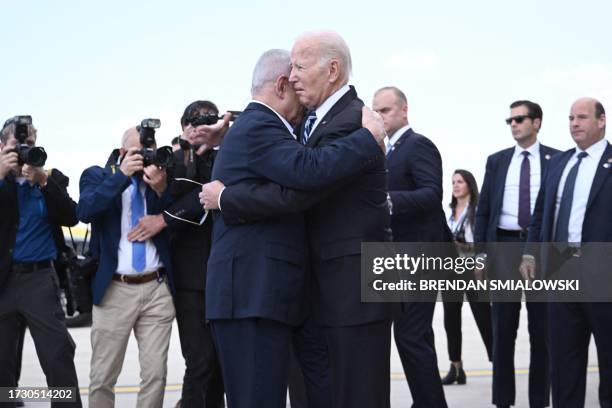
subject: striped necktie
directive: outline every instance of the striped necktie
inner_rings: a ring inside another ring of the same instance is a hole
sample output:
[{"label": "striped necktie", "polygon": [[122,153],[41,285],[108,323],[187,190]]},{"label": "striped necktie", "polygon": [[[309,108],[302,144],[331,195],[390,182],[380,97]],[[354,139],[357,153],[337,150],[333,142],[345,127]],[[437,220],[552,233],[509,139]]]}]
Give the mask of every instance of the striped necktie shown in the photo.
[{"label": "striped necktie", "polygon": [[302,144],[306,145],[308,140],[310,136],[311,131],[315,122],[317,118],[316,113],[315,111],[314,111],[309,112],[309,113],[304,126],[304,130],[302,140]]}]

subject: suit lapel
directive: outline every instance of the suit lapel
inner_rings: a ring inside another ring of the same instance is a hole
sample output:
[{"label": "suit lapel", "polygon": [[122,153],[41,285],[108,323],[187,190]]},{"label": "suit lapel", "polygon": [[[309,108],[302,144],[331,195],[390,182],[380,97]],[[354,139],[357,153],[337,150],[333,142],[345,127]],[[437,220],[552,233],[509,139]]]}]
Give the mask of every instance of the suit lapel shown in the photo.
[{"label": "suit lapel", "polygon": [[515,149],[511,148],[506,150],[500,159],[501,159],[500,168],[502,171],[498,172],[497,183],[498,195],[500,198],[498,205],[498,214],[501,214],[503,204],[504,196],[505,185],[508,171]]},{"label": "suit lapel", "polygon": [[551,154],[546,146],[540,145],[540,161],[541,173],[539,174],[543,175],[546,168],[551,158]]},{"label": "suit lapel", "polygon": [[399,149],[402,144],[406,141],[407,141],[410,136],[414,133],[411,127],[408,130],[403,133],[395,143],[392,148],[387,155],[387,161],[391,157],[396,150]]},{"label": "suit lapel", "polygon": [[608,142],[607,147],[598,164],[592,186],[590,191],[586,209],[588,210],[610,173],[610,167],[612,167],[612,146]]},{"label": "suit lapel", "polygon": [[[351,101],[357,98],[357,94],[354,87],[350,85],[350,90],[341,97],[332,107],[322,119],[309,138],[306,145],[309,147],[313,147],[317,145],[325,132],[326,128],[335,115],[344,110],[349,105]],[[300,128],[300,139],[303,134],[304,120]]]}]

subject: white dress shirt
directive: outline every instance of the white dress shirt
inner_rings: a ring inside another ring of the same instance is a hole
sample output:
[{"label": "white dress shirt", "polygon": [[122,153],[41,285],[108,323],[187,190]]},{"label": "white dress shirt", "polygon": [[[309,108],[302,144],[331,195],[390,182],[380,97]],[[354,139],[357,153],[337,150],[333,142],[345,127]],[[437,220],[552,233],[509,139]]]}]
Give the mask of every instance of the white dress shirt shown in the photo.
[{"label": "white dress shirt", "polygon": [[521,165],[524,157],[522,153],[524,151],[529,152],[528,158],[530,165],[530,213],[533,214],[536,199],[539,191],[541,180],[540,149],[540,144],[538,140],[532,145],[526,149],[516,146],[508,169],[506,178],[501,212],[498,227],[505,230],[518,231],[522,229],[518,223],[519,191]]},{"label": "white dress shirt", "polygon": [[409,129],[412,127],[408,124],[395,131],[391,136],[387,135],[384,140],[387,154],[395,148],[395,144],[400,137]]},{"label": "white dress shirt", "polygon": [[[134,189],[134,185],[129,185],[123,192],[121,197],[122,201],[121,226],[121,235],[118,252],[118,264],[116,273],[120,274],[131,275],[143,274],[153,272],[159,269],[163,264],[159,258],[156,247],[151,239],[146,240],[146,260],[145,269],[140,272],[133,269],[132,262],[132,242],[127,240],[128,233],[132,230],[131,219],[131,196]],[[145,194],[146,188],[146,183],[140,182],[140,194],[142,195],[144,204],[144,214],[147,215],[147,206]]]},{"label": "white dress shirt", "polygon": [[464,236],[467,243],[474,243],[473,230],[468,218],[466,219],[468,215],[470,206],[468,204],[456,220],[454,219],[452,209],[450,215],[447,221],[448,226],[454,236],[458,232],[465,218],[464,229]]},{"label": "white dress shirt", "polygon": [[323,118],[339,100],[343,96],[351,90],[348,84],[347,83],[327,98],[315,111],[317,117],[315,122],[310,131],[310,135],[312,135],[314,131]]},{"label": "white dress shirt", "polygon": [[[578,170],[573,196],[568,229],[568,242],[573,243],[582,243],[582,228],[588,200],[592,185],[599,162],[607,147],[607,141],[604,137],[603,139],[584,150],[588,155],[583,158]],[[577,157],[579,153],[584,152],[580,148],[576,147],[576,151],[564,168],[557,190],[555,214],[555,229],[561,200],[568,173],[573,166],[577,161]]]}]

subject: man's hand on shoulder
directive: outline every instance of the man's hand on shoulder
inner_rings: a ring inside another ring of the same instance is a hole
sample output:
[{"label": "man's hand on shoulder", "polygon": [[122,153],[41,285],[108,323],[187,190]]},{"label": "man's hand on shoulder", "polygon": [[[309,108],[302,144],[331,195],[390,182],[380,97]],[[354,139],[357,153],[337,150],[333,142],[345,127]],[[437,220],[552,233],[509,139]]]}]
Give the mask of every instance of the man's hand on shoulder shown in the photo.
[{"label": "man's hand on shoulder", "polygon": [[382,118],[379,114],[364,106],[362,109],[362,126],[370,131],[374,137],[375,140],[380,147],[383,152],[385,152],[385,147],[384,140],[387,135],[384,128],[384,123]]}]

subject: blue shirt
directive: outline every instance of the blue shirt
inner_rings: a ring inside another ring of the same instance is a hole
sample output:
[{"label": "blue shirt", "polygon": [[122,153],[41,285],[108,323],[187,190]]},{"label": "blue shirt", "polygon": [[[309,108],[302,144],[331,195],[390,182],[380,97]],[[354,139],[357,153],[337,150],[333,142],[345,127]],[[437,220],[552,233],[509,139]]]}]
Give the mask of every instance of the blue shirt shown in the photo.
[{"label": "blue shirt", "polygon": [[43,194],[40,190],[39,186],[32,187],[27,181],[21,184],[17,183],[17,202],[19,210],[19,225],[16,236],[16,240],[13,255],[13,262],[35,262],[49,260],[54,260],[57,256],[57,251],[48,219],[48,213],[46,203]]}]

